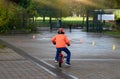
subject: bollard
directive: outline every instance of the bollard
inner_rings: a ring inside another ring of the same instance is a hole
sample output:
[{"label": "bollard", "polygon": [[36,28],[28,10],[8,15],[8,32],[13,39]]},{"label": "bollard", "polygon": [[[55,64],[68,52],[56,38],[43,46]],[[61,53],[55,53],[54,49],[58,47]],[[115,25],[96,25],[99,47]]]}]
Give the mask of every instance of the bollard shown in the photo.
[{"label": "bollard", "polygon": [[112,50],[115,50],[116,49],[116,45],[114,43],[112,46]]},{"label": "bollard", "polygon": [[95,46],[95,42],[93,40],[92,42],[92,46]]},{"label": "bollard", "polygon": [[37,37],[34,35],[31,37],[34,39]]}]

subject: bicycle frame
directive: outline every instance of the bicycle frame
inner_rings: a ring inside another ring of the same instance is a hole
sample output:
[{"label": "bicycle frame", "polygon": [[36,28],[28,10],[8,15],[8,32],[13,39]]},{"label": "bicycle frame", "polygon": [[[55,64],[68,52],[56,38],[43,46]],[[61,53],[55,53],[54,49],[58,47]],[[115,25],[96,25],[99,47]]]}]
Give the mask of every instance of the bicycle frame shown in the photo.
[{"label": "bicycle frame", "polygon": [[64,60],[64,55],[63,57],[62,50],[59,54],[58,60],[59,66],[60,67],[62,67],[62,64]]}]

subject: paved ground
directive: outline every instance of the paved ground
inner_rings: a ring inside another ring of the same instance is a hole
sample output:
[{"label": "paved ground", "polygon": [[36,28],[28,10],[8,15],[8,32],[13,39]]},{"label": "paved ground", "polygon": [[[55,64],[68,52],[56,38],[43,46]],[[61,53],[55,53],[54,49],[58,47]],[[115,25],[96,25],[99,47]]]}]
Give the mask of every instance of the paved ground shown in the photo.
[{"label": "paved ground", "polygon": [[0,49],[0,79],[55,79],[55,77],[54,77],[50,74],[47,72],[46,72],[39,66],[34,62],[27,59],[21,56],[15,52],[11,49],[7,48],[3,49]]},{"label": "paved ground", "polygon": [[[70,67],[64,65],[64,63],[62,68],[58,68],[58,64],[54,63],[55,48],[54,47],[51,43],[50,41],[51,37],[56,33],[54,32],[50,33],[45,31],[44,32],[40,34],[30,35],[17,35],[1,36],[0,39],[8,43],[6,44],[11,48],[1,49],[0,50],[0,75],[1,79],[71,79],[120,79],[120,74],[119,76],[120,70],[120,43],[119,38],[116,38],[99,34],[91,34],[82,32],[78,30],[72,30],[72,33],[66,32],[67,36],[72,39],[72,44],[69,48],[72,53],[71,62],[72,66]],[[80,44],[80,40],[82,40],[82,44]]]}]

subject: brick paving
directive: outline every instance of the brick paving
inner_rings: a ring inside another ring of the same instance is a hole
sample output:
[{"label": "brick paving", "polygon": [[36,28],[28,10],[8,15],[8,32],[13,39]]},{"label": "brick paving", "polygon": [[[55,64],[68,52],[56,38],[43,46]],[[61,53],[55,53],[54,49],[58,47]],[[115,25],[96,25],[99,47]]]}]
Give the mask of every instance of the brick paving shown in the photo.
[{"label": "brick paving", "polygon": [[38,66],[33,62],[29,60],[28,60],[23,57],[19,55],[11,49],[7,48],[3,48],[5,49],[0,49],[0,79],[55,79],[55,77],[46,72],[41,68]]}]

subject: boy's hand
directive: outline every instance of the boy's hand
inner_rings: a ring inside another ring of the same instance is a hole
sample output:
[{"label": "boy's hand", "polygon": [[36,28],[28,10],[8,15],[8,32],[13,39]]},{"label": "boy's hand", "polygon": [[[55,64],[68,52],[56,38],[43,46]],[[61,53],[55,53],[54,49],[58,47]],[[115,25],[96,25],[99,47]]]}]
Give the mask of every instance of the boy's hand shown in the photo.
[{"label": "boy's hand", "polygon": [[67,44],[67,46],[70,46],[70,44]]},{"label": "boy's hand", "polygon": [[54,45],[56,45],[56,42],[53,42]]}]

